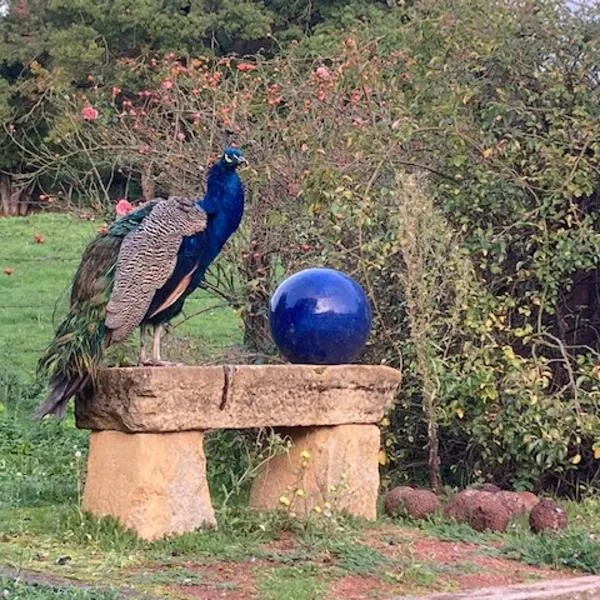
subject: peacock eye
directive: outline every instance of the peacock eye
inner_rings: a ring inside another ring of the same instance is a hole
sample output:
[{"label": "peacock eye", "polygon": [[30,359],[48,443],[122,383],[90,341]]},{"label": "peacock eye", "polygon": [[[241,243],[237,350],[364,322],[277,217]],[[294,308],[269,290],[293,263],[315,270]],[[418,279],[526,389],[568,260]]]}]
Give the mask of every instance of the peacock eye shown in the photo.
[{"label": "peacock eye", "polygon": [[225,161],[228,163],[232,163],[232,158],[230,156],[226,154],[224,157]]}]

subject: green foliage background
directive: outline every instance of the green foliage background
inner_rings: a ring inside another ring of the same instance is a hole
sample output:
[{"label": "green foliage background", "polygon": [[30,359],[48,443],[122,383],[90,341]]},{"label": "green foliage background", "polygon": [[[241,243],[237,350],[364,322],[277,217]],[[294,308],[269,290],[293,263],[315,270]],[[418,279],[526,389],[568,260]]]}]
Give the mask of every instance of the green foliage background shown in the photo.
[{"label": "green foliage background", "polygon": [[[4,123],[0,172],[30,177],[34,199],[42,192],[61,204],[68,200],[106,212],[115,198],[136,188],[146,167],[162,190],[201,194],[204,166],[232,136],[245,147],[255,166],[246,176],[251,201],[244,226],[224,257],[214,282],[241,302],[247,344],[267,354],[273,351],[265,327],[266,300],[284,274],[308,265],[327,264],[351,272],[365,285],[374,304],[376,323],[364,361],[403,366],[405,381],[393,414],[384,422],[387,481],[427,479],[432,420],[437,425],[443,481],[454,485],[487,478],[522,489],[545,488],[576,496],[597,489],[600,452],[598,404],[600,389],[599,198],[600,177],[599,8],[573,13],[560,1],[475,3],[465,0],[401,2],[315,2],[308,9],[282,2],[169,3],[113,1],[101,11],[96,2],[59,0],[48,3],[28,2],[28,15],[13,13],[0,21],[0,118]],[[80,115],[84,105],[98,108],[99,118],[87,123]]]}]

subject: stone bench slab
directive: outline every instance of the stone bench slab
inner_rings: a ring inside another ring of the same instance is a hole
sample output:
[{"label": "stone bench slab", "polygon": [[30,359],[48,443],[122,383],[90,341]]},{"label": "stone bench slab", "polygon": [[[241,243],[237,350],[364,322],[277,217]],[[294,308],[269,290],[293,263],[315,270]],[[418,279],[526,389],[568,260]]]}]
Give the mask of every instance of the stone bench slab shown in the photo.
[{"label": "stone bench slab", "polygon": [[384,366],[354,365],[330,366],[298,365],[238,365],[232,366],[137,367],[102,369],[99,374],[96,391],[92,398],[78,400],[76,407],[77,427],[95,430],[112,430],[133,433],[269,427],[328,426],[336,425],[378,423],[392,403],[401,378],[397,370]]}]

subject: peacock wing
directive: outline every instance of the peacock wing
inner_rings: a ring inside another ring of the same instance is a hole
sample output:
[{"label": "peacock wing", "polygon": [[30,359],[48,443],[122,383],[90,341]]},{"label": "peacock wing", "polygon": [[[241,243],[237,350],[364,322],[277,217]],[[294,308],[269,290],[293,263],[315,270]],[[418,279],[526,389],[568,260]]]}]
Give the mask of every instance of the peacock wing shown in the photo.
[{"label": "peacock wing", "polygon": [[144,219],[139,227],[125,236],[120,248],[116,269],[114,286],[107,308],[105,324],[110,331],[111,341],[118,342],[127,339],[141,322],[149,307],[156,291],[165,284],[174,271],[177,259],[177,254],[183,238],[202,231],[206,228],[207,218],[206,213],[189,198],[171,197],[157,203],[149,215]]},{"label": "peacock wing", "polygon": [[73,280],[70,301],[72,307],[79,306],[91,301],[100,294],[108,292],[110,288],[112,271],[117,261],[122,242],[126,235],[135,230],[152,211],[155,206],[163,199],[158,198],[143,204],[127,215],[115,221],[106,233],[100,234],[87,246]]}]

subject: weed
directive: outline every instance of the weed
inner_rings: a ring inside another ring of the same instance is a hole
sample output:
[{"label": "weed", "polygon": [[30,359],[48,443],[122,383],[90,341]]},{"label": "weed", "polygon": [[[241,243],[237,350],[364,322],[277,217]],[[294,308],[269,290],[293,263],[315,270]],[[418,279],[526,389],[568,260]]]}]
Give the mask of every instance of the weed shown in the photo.
[{"label": "weed", "polygon": [[508,536],[502,549],[502,553],[511,558],[533,565],[575,569],[594,574],[600,573],[600,543],[595,535],[582,530],[574,529],[559,533],[553,533],[538,535],[532,535]]},{"label": "weed", "polygon": [[329,549],[338,560],[337,565],[341,568],[354,574],[361,575],[365,575],[372,574],[381,567],[386,567],[391,564],[391,560],[376,550],[367,545],[355,542],[334,542]]},{"label": "weed", "polygon": [[274,569],[269,573],[261,578],[259,582],[259,586],[262,592],[264,600],[280,600],[284,599],[305,600],[317,600],[322,597],[325,591],[324,582],[319,578],[317,569],[313,566],[307,567],[283,567]]},{"label": "weed", "polygon": [[4,598],[10,600],[115,600],[119,597],[118,592],[114,591],[87,590],[76,588],[55,588],[37,584],[30,585],[21,581],[16,581],[6,578],[0,578],[0,589]]}]

